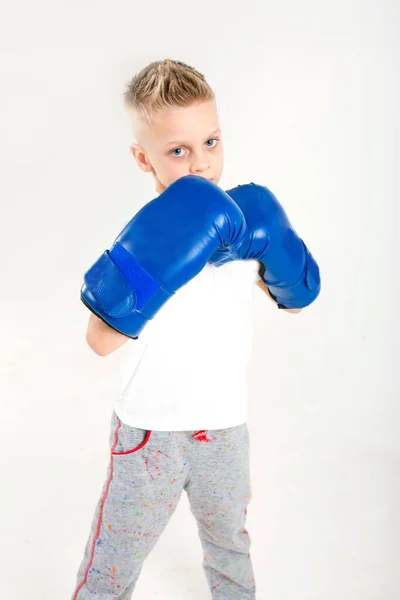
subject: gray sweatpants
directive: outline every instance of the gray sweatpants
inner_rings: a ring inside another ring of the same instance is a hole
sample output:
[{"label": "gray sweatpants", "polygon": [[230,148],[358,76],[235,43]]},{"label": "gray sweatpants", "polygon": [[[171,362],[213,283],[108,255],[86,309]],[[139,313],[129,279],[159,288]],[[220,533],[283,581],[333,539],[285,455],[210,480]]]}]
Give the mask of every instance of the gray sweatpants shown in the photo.
[{"label": "gray sweatpants", "polygon": [[109,444],[111,452],[106,481],[94,515],[92,526],[78,574],[73,600],[127,600],[131,598],[145,559],[153,548],[175,510],[183,489],[187,492],[192,512],[196,519],[204,553],[204,567],[213,600],[255,600],[255,584],[249,551],[250,539],[245,526],[247,507],[251,497],[249,473],[249,440],[247,424],[227,429],[192,432],[166,432],[146,431],[123,424],[113,411]]}]

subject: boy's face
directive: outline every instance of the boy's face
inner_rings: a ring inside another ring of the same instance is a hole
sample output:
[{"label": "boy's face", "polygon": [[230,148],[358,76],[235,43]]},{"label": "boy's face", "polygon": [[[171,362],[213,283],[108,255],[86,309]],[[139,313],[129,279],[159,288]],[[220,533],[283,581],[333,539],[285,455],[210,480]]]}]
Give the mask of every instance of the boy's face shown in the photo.
[{"label": "boy's face", "polygon": [[215,101],[203,101],[186,107],[174,109],[153,117],[150,125],[138,120],[135,123],[135,134],[137,143],[131,146],[131,151],[140,168],[147,172],[152,172],[155,180],[157,192],[161,193],[177,179],[190,174],[201,176],[218,184],[223,171],[223,149],[217,109]]}]

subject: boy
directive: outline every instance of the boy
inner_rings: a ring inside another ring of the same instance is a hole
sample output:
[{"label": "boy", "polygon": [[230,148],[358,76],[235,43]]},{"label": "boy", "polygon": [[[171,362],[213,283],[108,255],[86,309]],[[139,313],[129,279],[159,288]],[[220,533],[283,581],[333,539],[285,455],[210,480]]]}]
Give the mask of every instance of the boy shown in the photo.
[{"label": "boy", "polygon": [[[131,597],[144,562],[173,514],[183,490],[187,493],[191,508],[198,525],[204,556],[205,572],[213,600],[255,600],[255,584],[250,555],[250,538],[245,526],[247,507],[251,497],[247,419],[247,368],[251,351],[252,303],[254,284],[260,285],[270,299],[289,312],[300,312],[297,308],[285,309],[259,275],[260,265],[249,252],[237,252],[234,257],[248,260],[232,260],[232,252],[220,267],[217,250],[215,260],[208,262],[174,294],[156,315],[130,343],[122,370],[122,383],[112,416],[110,438],[111,458],[107,477],[96,511],[79,572],[73,600],[127,600]],[[189,185],[206,179],[213,194],[221,177],[223,166],[222,140],[214,94],[201,73],[181,62],[164,60],[149,65],[131,80],[125,94],[125,103],[132,117],[135,137],[131,152],[138,166],[153,176],[160,199],[189,178]],[[97,312],[90,303],[90,294],[85,292],[87,304],[91,310],[86,338],[89,345],[98,355],[105,356],[127,342],[130,338],[103,313]],[[177,245],[186,234],[184,227],[178,228]],[[222,257],[228,244],[222,244],[220,250]]]}]

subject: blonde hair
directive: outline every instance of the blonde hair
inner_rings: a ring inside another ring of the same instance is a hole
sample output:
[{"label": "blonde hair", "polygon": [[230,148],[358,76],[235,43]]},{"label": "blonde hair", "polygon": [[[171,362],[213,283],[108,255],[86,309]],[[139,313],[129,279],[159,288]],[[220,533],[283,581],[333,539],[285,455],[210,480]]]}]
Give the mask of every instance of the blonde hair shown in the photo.
[{"label": "blonde hair", "polygon": [[194,102],[214,100],[215,94],[202,74],[192,67],[180,61],[167,59],[150,63],[132,78],[127,85],[124,95],[124,105],[140,119],[150,123],[151,114],[158,113],[168,109],[188,106]]}]

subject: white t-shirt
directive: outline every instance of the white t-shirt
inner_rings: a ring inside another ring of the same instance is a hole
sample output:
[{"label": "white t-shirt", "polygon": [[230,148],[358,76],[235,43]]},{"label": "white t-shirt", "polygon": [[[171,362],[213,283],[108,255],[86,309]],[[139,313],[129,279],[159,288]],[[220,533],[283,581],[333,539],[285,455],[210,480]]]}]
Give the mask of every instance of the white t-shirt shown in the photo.
[{"label": "white t-shirt", "polygon": [[252,345],[252,312],[255,283],[259,278],[257,261],[234,261],[219,267],[207,264],[203,270],[176,293],[146,326],[138,339],[129,341],[121,368],[121,384],[115,407],[116,412],[122,422],[141,429],[160,431],[183,431],[230,428],[245,423],[248,415],[247,396],[247,374]]}]

